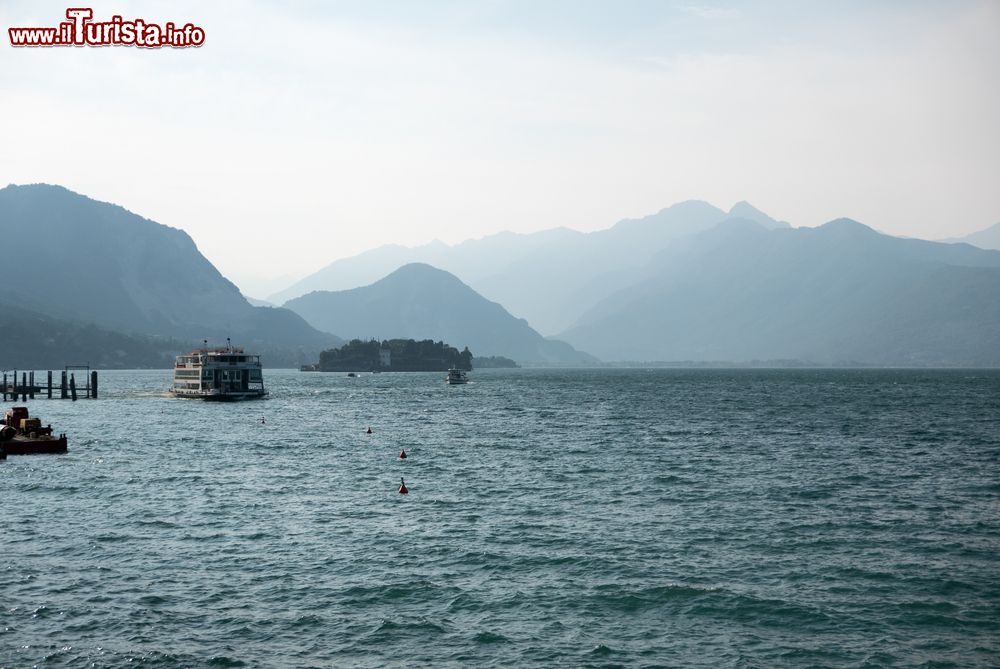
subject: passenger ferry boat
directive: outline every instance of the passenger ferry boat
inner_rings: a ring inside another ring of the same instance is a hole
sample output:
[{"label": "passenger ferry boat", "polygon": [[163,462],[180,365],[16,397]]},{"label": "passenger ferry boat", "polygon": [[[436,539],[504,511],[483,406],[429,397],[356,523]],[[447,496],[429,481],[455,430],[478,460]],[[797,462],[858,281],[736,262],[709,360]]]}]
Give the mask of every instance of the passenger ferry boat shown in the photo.
[{"label": "passenger ferry boat", "polygon": [[268,394],[264,387],[260,355],[246,354],[242,348],[233,347],[227,337],[227,346],[223,348],[211,348],[205,347],[177,357],[174,370],[174,382],[171,392],[176,397],[222,401],[260,398]]},{"label": "passenger ferry boat", "polygon": [[448,374],[445,380],[447,384],[452,385],[468,383],[468,377],[465,371],[460,370],[456,368],[452,368],[448,370]]}]

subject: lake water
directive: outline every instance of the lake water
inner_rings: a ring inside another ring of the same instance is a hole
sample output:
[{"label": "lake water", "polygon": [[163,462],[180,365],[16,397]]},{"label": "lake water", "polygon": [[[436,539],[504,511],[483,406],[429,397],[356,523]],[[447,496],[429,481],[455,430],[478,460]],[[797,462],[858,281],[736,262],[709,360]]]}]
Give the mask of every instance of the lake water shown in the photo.
[{"label": "lake water", "polygon": [[[467,386],[445,386],[442,374],[341,375],[267,370],[270,399],[231,405],[168,398],[169,371],[103,372],[101,400],[28,402],[32,412],[70,437],[70,453],[59,456],[13,456],[0,463],[0,667],[341,667],[429,666],[702,667],[987,667],[1000,665],[1000,371],[771,370],[634,370],[483,370]],[[411,494],[396,494],[402,476]]]}]

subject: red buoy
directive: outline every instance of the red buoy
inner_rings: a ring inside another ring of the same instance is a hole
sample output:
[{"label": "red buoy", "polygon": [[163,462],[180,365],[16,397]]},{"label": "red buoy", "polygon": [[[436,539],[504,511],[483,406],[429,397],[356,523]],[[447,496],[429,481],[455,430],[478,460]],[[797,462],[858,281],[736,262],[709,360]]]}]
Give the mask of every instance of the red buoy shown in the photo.
[{"label": "red buoy", "polygon": [[400,451],[399,458],[401,459],[405,459],[409,456],[406,454],[405,449]]},{"label": "red buoy", "polygon": [[402,477],[401,480],[401,484],[398,490],[399,494],[408,494],[408,490],[406,486],[405,487],[405,482]]}]

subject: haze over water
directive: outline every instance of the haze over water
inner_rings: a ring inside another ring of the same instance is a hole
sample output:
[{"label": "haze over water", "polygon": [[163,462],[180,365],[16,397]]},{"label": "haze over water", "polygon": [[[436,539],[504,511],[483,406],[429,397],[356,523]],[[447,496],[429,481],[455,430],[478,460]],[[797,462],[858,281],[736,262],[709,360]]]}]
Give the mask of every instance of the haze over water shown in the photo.
[{"label": "haze over water", "polygon": [[[67,456],[12,456],[0,464],[5,511],[0,517],[0,667],[388,666],[989,667],[1000,662],[1000,371],[883,370],[477,370],[470,385],[446,387],[440,374],[339,375],[267,370],[270,400],[226,405],[169,399],[169,371],[101,373],[102,400],[76,402],[35,400],[30,410],[71,438]],[[395,493],[402,476],[411,494]]]}]

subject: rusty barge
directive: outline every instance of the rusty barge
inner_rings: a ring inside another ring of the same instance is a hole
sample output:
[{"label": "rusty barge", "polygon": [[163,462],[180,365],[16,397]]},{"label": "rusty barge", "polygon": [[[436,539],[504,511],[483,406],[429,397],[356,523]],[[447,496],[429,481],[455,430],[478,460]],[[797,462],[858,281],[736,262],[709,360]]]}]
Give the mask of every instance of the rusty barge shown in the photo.
[{"label": "rusty barge", "polygon": [[4,458],[8,455],[47,454],[67,452],[67,439],[64,433],[54,437],[51,425],[42,426],[40,419],[29,416],[28,407],[16,406],[6,412],[0,423],[0,458]]}]

